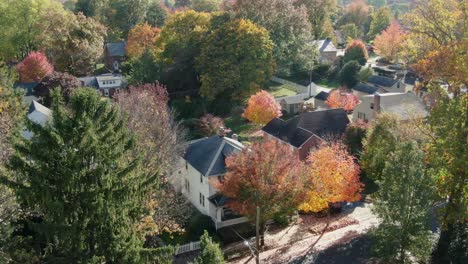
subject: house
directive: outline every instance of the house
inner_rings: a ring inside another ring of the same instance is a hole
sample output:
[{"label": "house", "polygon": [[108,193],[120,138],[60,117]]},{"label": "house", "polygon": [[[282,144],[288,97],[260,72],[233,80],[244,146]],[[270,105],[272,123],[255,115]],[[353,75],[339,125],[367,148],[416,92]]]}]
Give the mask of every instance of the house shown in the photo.
[{"label": "house", "polygon": [[34,88],[40,83],[34,82],[30,82],[32,83],[15,83],[13,86],[14,89],[21,90],[24,92],[23,98],[23,102],[25,105],[29,105],[34,101],[38,101],[39,99],[34,93]]},{"label": "house", "polygon": [[283,120],[279,118],[275,118],[262,128],[265,139],[274,139],[286,144],[290,145],[292,151],[302,160],[306,159],[311,149],[318,146],[323,140],[333,139],[341,136],[345,131],[347,126],[350,122],[346,113],[343,109],[339,108],[340,109],[333,109],[321,110],[310,112],[305,112],[288,120]]},{"label": "house", "polygon": [[304,93],[303,94],[299,94],[290,96],[282,97],[276,99],[279,104],[280,104],[282,112],[284,112],[288,114],[297,114],[301,109],[305,101],[305,99],[309,97],[308,94]]},{"label": "house", "polygon": [[329,108],[327,104],[325,102],[327,99],[329,95],[329,93],[324,91],[320,91],[314,98],[314,107],[319,110],[322,109],[327,109]]},{"label": "house", "polygon": [[355,107],[353,114],[353,121],[357,121],[359,119],[363,120],[367,122],[375,119],[378,114],[383,112],[397,115],[402,120],[407,120],[414,117],[425,117],[429,114],[424,104],[415,94],[410,92],[411,93],[389,93],[368,95],[361,98],[361,103]]},{"label": "house", "polygon": [[120,74],[116,74],[109,73],[96,76],[87,77],[83,77],[77,78],[80,80],[82,87],[93,87],[97,89],[101,92],[103,96],[108,97],[113,97],[115,93],[116,93],[121,89],[125,88],[127,85],[125,78]]},{"label": "house", "polygon": [[105,43],[104,50],[104,54],[105,66],[109,69],[113,71],[118,71],[121,67],[122,61],[123,63],[126,59],[126,47],[127,43],[123,41],[119,41],[121,42],[111,42]]},{"label": "house", "polygon": [[359,83],[351,89],[354,95],[358,97],[360,99],[364,96],[371,95],[377,92],[381,93],[385,93],[386,92],[384,89],[377,86],[364,83]]},{"label": "house", "polygon": [[373,75],[375,76],[370,76],[367,81],[367,84],[373,85],[375,86],[383,89],[387,92],[394,93],[404,93],[409,92],[404,88],[406,88],[405,84],[400,80],[387,77],[383,76],[379,76]]},{"label": "house", "polygon": [[337,57],[337,53],[338,51],[337,49],[331,40],[332,39],[325,39],[321,40],[317,40],[313,41],[313,44],[316,45],[317,49],[319,53],[319,57],[320,63],[324,63],[329,64],[333,63]]},{"label": "house", "polygon": [[238,216],[230,209],[225,204],[230,200],[218,192],[216,188],[212,185],[212,181],[223,181],[223,176],[226,172],[226,166],[225,159],[231,154],[240,152],[244,147],[235,137],[231,138],[224,135],[224,130],[220,129],[220,134],[190,142],[185,154],[179,163],[177,173],[174,178],[178,179],[182,186],[182,192],[187,198],[201,213],[210,217],[215,225],[216,229],[242,223],[249,221],[246,217]]},{"label": "house", "polygon": [[[31,121],[39,125],[44,126],[52,120],[52,113],[50,109],[41,104],[36,101],[32,101],[29,106],[27,118]],[[31,139],[33,135],[33,133],[27,130],[23,131],[23,136],[27,139]]]}]

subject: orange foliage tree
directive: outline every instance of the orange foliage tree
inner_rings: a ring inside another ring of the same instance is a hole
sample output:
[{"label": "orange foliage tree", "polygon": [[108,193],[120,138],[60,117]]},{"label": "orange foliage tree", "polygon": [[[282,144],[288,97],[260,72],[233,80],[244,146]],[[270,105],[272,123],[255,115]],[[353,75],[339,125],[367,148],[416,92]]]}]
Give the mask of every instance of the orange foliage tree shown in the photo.
[{"label": "orange foliage tree", "polygon": [[31,52],[16,67],[19,74],[22,82],[38,82],[42,80],[45,76],[50,74],[54,71],[54,67],[48,60],[44,53],[40,52]]},{"label": "orange foliage tree", "polygon": [[261,125],[266,124],[274,118],[282,116],[281,109],[280,105],[271,94],[263,90],[258,92],[250,97],[248,101],[247,107],[242,115],[250,121]]},{"label": "orange foliage tree", "polygon": [[334,143],[330,144],[324,144],[318,149],[311,153],[307,160],[308,186],[311,186],[307,193],[307,197],[303,203],[299,206],[300,210],[308,212],[317,212],[329,208],[329,204],[341,202],[353,202],[360,199],[360,195],[363,185],[359,180],[360,169],[354,159],[355,158],[346,151],[346,146],[341,143]]},{"label": "orange foliage tree", "polygon": [[375,52],[379,55],[388,60],[392,62],[395,61],[400,50],[403,42],[404,33],[401,28],[400,24],[395,20],[393,20],[389,27],[386,29],[379,35],[375,38],[374,42]]},{"label": "orange foliage tree", "polygon": [[226,162],[227,172],[224,177],[224,181],[214,183],[215,187],[223,194],[228,197],[234,199],[227,204],[233,210],[252,219],[255,219],[257,205],[260,209],[260,231],[263,235],[265,222],[272,219],[276,215],[281,215],[292,213],[303,200],[304,196],[304,182],[303,165],[299,160],[291,151],[288,145],[282,144],[275,140],[261,142],[256,142],[238,154],[235,154],[227,158]]},{"label": "orange foliage tree", "polygon": [[161,30],[157,27],[153,27],[146,23],[142,24],[137,24],[134,28],[130,30],[128,37],[128,41],[126,49],[127,49],[127,53],[130,58],[134,58],[139,57],[148,49],[154,44]]},{"label": "orange foliage tree", "polygon": [[359,100],[356,96],[351,93],[343,93],[338,89],[334,89],[336,90],[331,91],[326,101],[324,102],[331,108],[342,108],[346,111],[352,111],[359,102]]}]

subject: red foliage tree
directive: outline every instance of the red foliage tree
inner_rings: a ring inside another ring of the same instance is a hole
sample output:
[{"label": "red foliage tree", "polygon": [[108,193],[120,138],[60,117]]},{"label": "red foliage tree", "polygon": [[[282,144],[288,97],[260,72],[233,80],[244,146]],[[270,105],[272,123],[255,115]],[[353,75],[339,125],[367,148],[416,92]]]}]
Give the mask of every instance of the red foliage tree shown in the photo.
[{"label": "red foliage tree", "polygon": [[247,107],[242,115],[248,120],[261,125],[266,124],[274,118],[282,116],[281,109],[280,105],[271,94],[263,90],[258,92],[250,97],[248,101]]},{"label": "red foliage tree", "polygon": [[47,106],[49,106],[51,102],[51,90],[53,89],[60,88],[62,93],[64,96],[65,100],[67,100],[74,89],[81,87],[81,82],[74,76],[70,74],[66,73],[57,72],[53,72],[43,78],[41,82],[34,88],[37,95],[43,98],[43,103]]},{"label": "red foliage tree", "polygon": [[334,89],[330,94],[325,102],[330,108],[342,108],[346,111],[352,111],[359,102],[359,100],[356,96],[351,93],[343,93],[338,89]]},{"label": "red foliage tree", "polygon": [[204,136],[210,136],[216,134],[221,127],[224,127],[224,122],[222,118],[215,116],[211,114],[207,114],[200,118],[198,125],[198,129],[200,133]]},{"label": "red foliage tree", "polygon": [[288,145],[282,144],[274,140],[268,141],[256,142],[238,154],[235,154],[227,158],[226,162],[227,170],[223,181],[214,183],[215,187],[219,189],[221,193],[233,199],[228,205],[235,211],[252,219],[255,219],[257,205],[260,209],[260,231],[263,235],[265,221],[272,219],[275,215],[288,213],[295,210],[304,198],[304,185],[303,168],[302,164],[293,154]]},{"label": "red foliage tree", "polygon": [[323,144],[321,147],[310,154],[307,160],[308,163],[307,170],[309,176],[307,185],[313,187],[308,190],[308,195],[306,201],[299,206],[299,210],[317,212],[329,207],[329,204],[341,202],[353,202],[360,199],[360,195],[363,185],[359,180],[360,169],[353,156],[348,153],[345,146],[341,143],[332,143],[331,145]]},{"label": "red foliage tree", "polygon": [[31,52],[17,66],[17,70],[20,76],[21,82],[38,82],[42,80],[46,75],[51,74],[54,70],[53,66],[48,60],[44,53],[40,52]]}]

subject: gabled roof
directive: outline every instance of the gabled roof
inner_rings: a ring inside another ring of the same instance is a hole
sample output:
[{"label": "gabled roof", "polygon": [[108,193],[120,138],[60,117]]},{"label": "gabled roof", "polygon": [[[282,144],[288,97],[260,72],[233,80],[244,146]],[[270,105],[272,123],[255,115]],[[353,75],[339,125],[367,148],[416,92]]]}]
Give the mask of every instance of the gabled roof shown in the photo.
[{"label": "gabled roof", "polygon": [[107,54],[110,56],[125,56],[126,54],[126,49],[125,51],[126,46],[126,42],[120,41],[122,42],[113,42],[107,43],[106,42],[105,47],[107,50]]},{"label": "gabled roof", "polygon": [[226,137],[221,137],[217,135],[194,141],[190,143],[184,156],[184,159],[194,168],[205,176],[211,176],[223,174],[226,172],[225,161],[226,157],[234,153],[240,152],[244,147],[240,142]]},{"label": "gabled roof", "polygon": [[315,98],[316,99],[324,101],[326,101],[329,95],[330,94],[324,91],[322,91],[316,95]]},{"label": "gabled roof", "polygon": [[92,77],[79,77],[78,80],[81,81],[83,87],[98,87],[97,81],[95,76],[90,76]]},{"label": "gabled roof", "polygon": [[288,143],[297,148],[298,148],[310,138],[314,136],[321,138],[331,135],[340,135],[344,133],[349,121],[346,112],[340,108],[338,109],[329,109],[303,113],[286,121],[276,118],[269,122],[266,126],[262,128],[263,131],[280,139]]},{"label": "gabled roof", "polygon": [[401,120],[407,120],[414,117],[425,117],[429,114],[423,102],[414,94],[410,92],[411,93],[402,93],[380,94],[380,111],[397,115]]},{"label": "gabled roof", "polygon": [[397,83],[398,81],[398,80],[383,76],[379,76],[373,75],[374,76],[370,76],[367,81],[368,83],[385,87],[391,87]]},{"label": "gabled roof", "polygon": [[314,40],[312,43],[316,45],[320,53],[321,52],[330,52],[337,51],[336,47],[335,46],[331,40],[332,39],[325,39],[321,40]]},{"label": "gabled roof", "polygon": [[291,104],[299,104],[304,102],[307,97],[309,97],[308,94],[296,94],[298,95],[294,95],[282,97],[277,98],[276,100],[281,103],[283,100],[286,104],[290,105]]},{"label": "gabled roof", "polygon": [[36,101],[32,101],[32,102],[29,107],[28,112],[28,118],[32,121],[37,124],[44,125],[49,121],[51,120],[52,116],[52,111],[48,108],[41,104]]},{"label": "gabled roof", "polygon": [[367,84],[361,83],[358,84],[351,89],[354,90],[364,93],[369,94],[373,94],[379,90],[379,87]]}]

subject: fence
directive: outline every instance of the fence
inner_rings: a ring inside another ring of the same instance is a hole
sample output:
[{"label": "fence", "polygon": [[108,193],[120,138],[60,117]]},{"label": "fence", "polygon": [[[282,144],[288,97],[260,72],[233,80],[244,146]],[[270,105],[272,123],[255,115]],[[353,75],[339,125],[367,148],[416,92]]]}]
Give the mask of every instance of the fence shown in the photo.
[{"label": "fence", "polygon": [[176,256],[182,254],[189,252],[196,251],[196,250],[200,250],[201,246],[200,247],[201,242],[199,241],[195,242],[191,242],[187,244],[182,245],[177,247],[175,254]]}]

